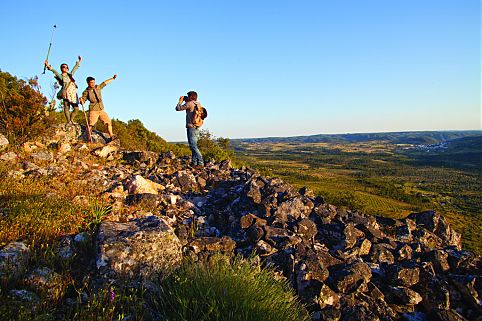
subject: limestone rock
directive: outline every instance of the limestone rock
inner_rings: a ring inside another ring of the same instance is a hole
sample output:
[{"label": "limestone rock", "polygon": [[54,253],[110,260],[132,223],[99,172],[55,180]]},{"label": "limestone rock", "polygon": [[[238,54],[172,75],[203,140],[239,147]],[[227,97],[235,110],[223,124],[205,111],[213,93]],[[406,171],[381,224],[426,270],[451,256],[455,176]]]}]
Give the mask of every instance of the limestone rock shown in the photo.
[{"label": "limestone rock", "polygon": [[39,301],[39,296],[34,293],[30,291],[23,289],[17,290],[19,289],[13,289],[9,291],[9,295],[13,298],[17,300],[30,303],[34,303]]},{"label": "limestone rock", "polygon": [[165,190],[165,187],[152,181],[145,178],[139,175],[136,175],[126,181],[125,186],[127,191],[131,194],[153,194],[157,195],[159,191]]},{"label": "limestone rock", "polygon": [[18,242],[11,242],[0,250],[0,279],[14,280],[18,278],[26,269],[26,267],[30,254],[28,247],[24,243]]},{"label": "limestone rock", "polygon": [[103,222],[100,226],[96,241],[97,247],[97,268],[102,275],[115,278],[120,277],[124,277],[131,278],[140,276],[143,277],[148,277],[154,273],[162,273],[170,270],[179,264],[182,256],[180,242],[173,230],[164,220],[154,216],[150,216],[146,218],[130,221],[126,223],[112,222]]},{"label": "limestone rock", "polygon": [[107,158],[110,154],[118,151],[119,149],[119,147],[114,145],[106,145],[104,146],[94,150],[93,153],[99,157],[103,158]]},{"label": "limestone rock", "polygon": [[13,162],[17,160],[18,156],[16,153],[12,152],[9,152],[5,153],[0,156],[0,160],[12,163]]},{"label": "limestone rock", "polygon": [[36,269],[29,274],[26,280],[26,284],[35,289],[35,292],[44,293],[52,297],[60,294],[56,290],[62,287],[62,279],[60,275],[51,269],[46,267]]},{"label": "limestone rock", "polygon": [[422,301],[422,298],[419,293],[408,288],[404,287],[390,287],[390,289],[395,296],[399,299],[402,304],[412,305],[416,305]]},{"label": "limestone rock", "polygon": [[324,284],[323,283],[318,299],[318,303],[321,309],[323,309],[328,306],[334,306],[334,307],[338,306],[339,302],[339,298],[338,294],[333,291],[328,285]]},{"label": "limestone rock", "polygon": [[8,140],[3,134],[0,134],[0,151],[4,150],[9,145],[9,141]]},{"label": "limestone rock", "polygon": [[358,286],[364,283],[368,283],[371,279],[372,275],[371,270],[366,263],[360,262],[356,262],[345,266],[340,270],[335,271],[330,278],[332,284],[337,291],[343,293],[347,293],[356,290]]},{"label": "limestone rock", "polygon": [[54,158],[52,153],[48,151],[37,151],[39,152],[34,152],[30,155],[35,161],[48,162],[52,161],[53,159]]}]

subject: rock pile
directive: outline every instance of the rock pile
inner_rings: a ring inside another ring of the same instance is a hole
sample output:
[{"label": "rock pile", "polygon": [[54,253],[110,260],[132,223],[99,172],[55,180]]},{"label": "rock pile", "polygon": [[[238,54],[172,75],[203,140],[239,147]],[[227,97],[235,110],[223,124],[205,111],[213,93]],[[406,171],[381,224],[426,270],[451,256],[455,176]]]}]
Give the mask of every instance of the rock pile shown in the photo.
[{"label": "rock pile", "polygon": [[[160,154],[142,151],[126,151],[114,144],[89,146],[76,140],[84,134],[78,127],[58,127],[48,140],[23,144],[23,155],[0,155],[0,159],[10,164],[12,179],[21,179],[27,176],[59,176],[67,171],[75,174],[78,181],[97,188],[96,196],[108,199],[112,207],[108,220],[101,224],[95,241],[97,274],[111,279],[144,277],[175,266],[184,254],[196,260],[216,252],[237,253],[247,256],[255,252],[261,259],[262,264],[274,266],[290,283],[310,309],[314,320],[395,320],[400,319],[453,320],[476,319],[481,317],[482,273],[482,257],[461,249],[461,236],[451,228],[443,216],[433,211],[413,213],[402,219],[376,217],[326,204],[323,198],[306,188],[299,190],[277,178],[264,177],[247,168],[233,169],[228,161],[207,164],[203,169],[192,169],[187,158],[178,158],[171,152]],[[28,250],[17,244],[11,244],[0,251],[0,277],[8,264],[17,275],[23,268],[22,263]],[[67,257],[79,249],[78,234],[60,251]],[[86,202],[88,195],[76,195],[73,202]],[[132,208],[140,204],[151,210],[132,212]]]}]

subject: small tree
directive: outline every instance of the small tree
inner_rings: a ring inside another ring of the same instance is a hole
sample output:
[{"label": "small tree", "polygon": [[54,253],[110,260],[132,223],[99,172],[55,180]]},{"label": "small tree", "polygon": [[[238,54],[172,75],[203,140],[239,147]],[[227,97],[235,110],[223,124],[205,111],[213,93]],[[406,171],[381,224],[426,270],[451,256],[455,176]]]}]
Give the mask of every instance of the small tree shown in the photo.
[{"label": "small tree", "polygon": [[204,158],[208,160],[210,159],[218,161],[226,160],[227,159],[234,160],[234,151],[230,145],[230,140],[227,138],[216,138],[207,130],[201,130],[199,139],[198,144]]},{"label": "small tree", "polygon": [[45,129],[45,123],[41,122],[45,117],[47,99],[40,91],[40,87],[36,76],[25,81],[25,80],[18,79],[7,72],[0,71],[0,132],[6,135],[10,141],[18,143],[30,136],[37,134]]}]

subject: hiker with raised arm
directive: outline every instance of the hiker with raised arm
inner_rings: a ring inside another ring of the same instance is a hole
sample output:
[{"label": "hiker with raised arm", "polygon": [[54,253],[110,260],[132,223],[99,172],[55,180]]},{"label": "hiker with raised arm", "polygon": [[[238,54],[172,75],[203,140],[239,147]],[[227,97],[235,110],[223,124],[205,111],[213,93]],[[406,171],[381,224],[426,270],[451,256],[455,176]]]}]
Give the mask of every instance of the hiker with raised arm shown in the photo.
[{"label": "hiker with raised arm", "polygon": [[197,100],[198,94],[194,91],[187,92],[187,96],[181,96],[176,107],[176,111],[186,111],[186,123],[188,143],[192,153],[192,158],[191,165],[197,167],[204,166],[204,161],[200,151],[199,150],[197,144],[199,138],[200,130],[199,128],[203,125],[203,121],[207,116],[207,112]]},{"label": "hiker with raised arm", "polygon": [[[79,103],[77,92],[77,86],[73,77],[74,73],[76,72],[80,65],[81,60],[82,60],[81,56],[78,56],[78,60],[70,73],[69,68],[66,63],[61,63],[60,68],[61,72],[60,73],[56,70],[50,65],[49,66],[48,60],[45,60],[45,67],[54,73],[56,79],[61,87],[57,94],[57,98],[63,102],[63,108],[65,117],[68,124],[74,124],[75,117],[79,109],[78,103]],[[73,109],[72,113],[70,113],[70,107],[74,108]]]},{"label": "hiker with raised arm", "polygon": [[84,90],[80,99],[82,106],[88,99],[89,103],[89,124],[91,129],[95,125],[99,118],[107,127],[108,132],[110,137],[110,141],[112,141],[116,138],[113,133],[111,120],[105,111],[102,96],[101,90],[108,84],[117,78],[116,73],[113,77],[106,80],[99,85],[95,85],[95,78],[91,77],[87,77],[86,81],[88,85],[86,89]]}]

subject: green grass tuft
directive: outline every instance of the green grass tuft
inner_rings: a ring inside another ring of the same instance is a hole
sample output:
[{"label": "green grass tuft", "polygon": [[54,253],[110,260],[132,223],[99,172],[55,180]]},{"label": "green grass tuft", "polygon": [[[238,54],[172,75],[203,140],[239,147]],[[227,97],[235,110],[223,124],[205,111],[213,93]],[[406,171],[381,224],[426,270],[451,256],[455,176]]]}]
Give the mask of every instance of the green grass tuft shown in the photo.
[{"label": "green grass tuft", "polygon": [[302,320],[309,320],[309,314],[300,302],[286,281],[276,280],[274,271],[269,268],[262,268],[240,257],[232,258],[220,255],[215,255],[205,262],[197,263],[187,262],[175,272],[161,282],[161,294],[157,300],[158,310],[164,313],[164,318],[171,321],[184,320],[242,320],[246,321],[253,320],[259,321],[268,320],[285,321]]}]

